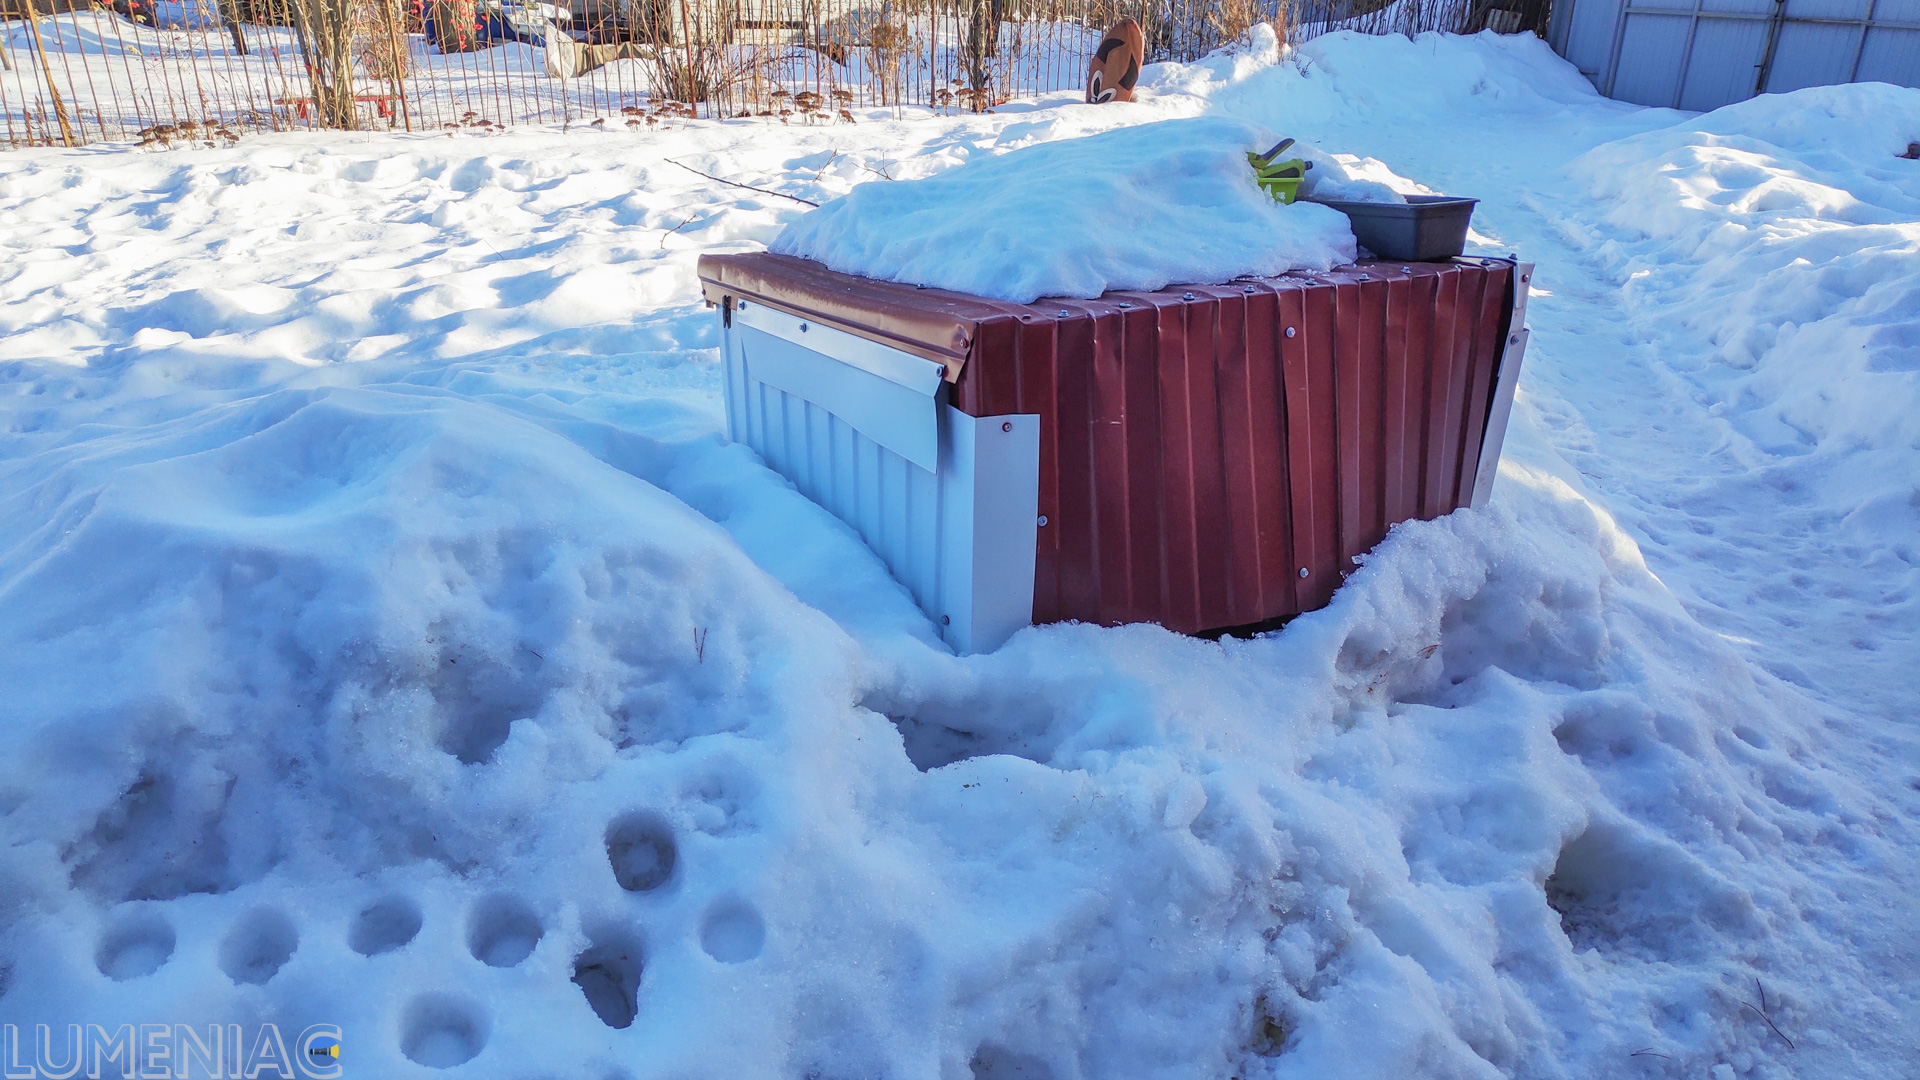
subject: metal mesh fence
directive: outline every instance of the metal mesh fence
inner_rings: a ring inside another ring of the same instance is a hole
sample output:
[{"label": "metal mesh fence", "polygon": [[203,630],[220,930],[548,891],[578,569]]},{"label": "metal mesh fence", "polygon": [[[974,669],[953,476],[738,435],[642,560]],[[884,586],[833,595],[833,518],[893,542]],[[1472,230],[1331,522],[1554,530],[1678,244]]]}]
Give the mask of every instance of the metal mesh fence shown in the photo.
[{"label": "metal mesh fence", "polygon": [[1141,21],[1151,60],[1198,58],[1266,21],[1295,39],[1342,27],[1371,32],[1459,31],[1485,19],[1486,0],[1029,0],[96,0],[0,0],[0,134],[10,146],[229,141],[250,130],[345,129],[433,130],[566,123],[650,126],[675,117],[758,116],[787,123],[849,122],[860,109],[978,111],[1015,98],[1080,88],[1102,29],[1125,15]]}]

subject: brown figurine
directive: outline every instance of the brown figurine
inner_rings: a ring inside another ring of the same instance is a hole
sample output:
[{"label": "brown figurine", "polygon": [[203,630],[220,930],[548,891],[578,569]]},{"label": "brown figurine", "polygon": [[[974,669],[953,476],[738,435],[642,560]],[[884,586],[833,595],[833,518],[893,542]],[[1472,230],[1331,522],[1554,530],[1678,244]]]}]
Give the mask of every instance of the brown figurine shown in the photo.
[{"label": "brown figurine", "polygon": [[1086,102],[1131,101],[1144,53],[1144,37],[1139,24],[1130,18],[1123,18],[1106,32],[1089,65],[1086,88]]}]

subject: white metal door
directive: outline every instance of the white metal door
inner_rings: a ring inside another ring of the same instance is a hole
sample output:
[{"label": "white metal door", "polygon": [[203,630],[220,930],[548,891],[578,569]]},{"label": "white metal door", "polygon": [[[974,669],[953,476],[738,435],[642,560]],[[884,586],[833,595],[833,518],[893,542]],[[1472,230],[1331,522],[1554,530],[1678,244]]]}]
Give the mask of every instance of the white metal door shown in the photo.
[{"label": "white metal door", "polygon": [[938,628],[942,639],[960,653],[991,651],[1031,621],[1036,557],[1040,423],[1035,415],[973,417],[945,404],[943,365],[755,303],[722,309],[729,437],[755,448],[769,466],[793,482],[801,492],[855,529]]}]

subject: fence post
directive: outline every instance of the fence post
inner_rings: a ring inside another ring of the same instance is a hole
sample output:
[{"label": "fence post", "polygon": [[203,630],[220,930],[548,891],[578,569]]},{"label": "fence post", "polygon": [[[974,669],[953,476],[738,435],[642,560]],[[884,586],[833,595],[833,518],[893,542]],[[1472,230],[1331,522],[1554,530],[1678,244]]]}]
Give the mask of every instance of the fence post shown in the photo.
[{"label": "fence post", "polygon": [[70,148],[78,145],[62,98],[57,88],[38,25],[38,18],[32,0],[23,0],[26,18],[52,101],[64,144]]}]

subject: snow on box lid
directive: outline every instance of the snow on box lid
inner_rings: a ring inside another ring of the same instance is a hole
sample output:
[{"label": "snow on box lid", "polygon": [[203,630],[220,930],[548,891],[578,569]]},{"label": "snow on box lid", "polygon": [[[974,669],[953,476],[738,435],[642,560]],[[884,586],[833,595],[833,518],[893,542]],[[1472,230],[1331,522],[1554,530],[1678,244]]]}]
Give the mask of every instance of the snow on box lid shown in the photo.
[{"label": "snow on box lid", "polygon": [[[1355,242],[1345,215],[1328,207],[1306,204],[1280,205],[1257,184],[1246,153],[1272,147],[1278,135],[1258,125],[1220,117],[1199,117],[1130,126],[1081,137],[1049,139],[1000,153],[978,152],[964,163],[920,179],[868,182],[789,222],[768,246],[775,252],[812,259],[839,271],[1022,303],[1057,297],[1093,298],[1117,289],[1155,290],[1180,282],[1220,282],[1251,274],[1277,274],[1290,269],[1325,269],[1355,260]],[[1314,183],[1343,180],[1346,167],[1329,157],[1313,170]]]}]

